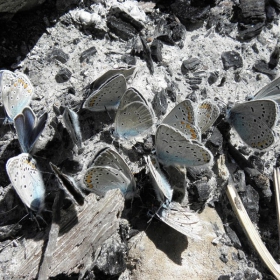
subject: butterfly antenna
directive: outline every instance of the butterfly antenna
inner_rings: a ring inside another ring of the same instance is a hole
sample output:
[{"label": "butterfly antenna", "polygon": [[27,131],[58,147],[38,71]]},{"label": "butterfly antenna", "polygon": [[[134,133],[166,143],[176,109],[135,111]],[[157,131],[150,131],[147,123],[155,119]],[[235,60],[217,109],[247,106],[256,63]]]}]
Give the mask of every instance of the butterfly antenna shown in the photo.
[{"label": "butterfly antenna", "polygon": [[105,110],[110,120],[111,122],[112,120],[112,118],[109,112],[110,111],[108,111],[106,106],[104,106],[105,108]]},{"label": "butterfly antenna", "polygon": [[12,211],[18,207],[18,205],[16,205],[16,206],[9,210],[5,212],[0,213],[0,215],[3,215],[8,213]]}]

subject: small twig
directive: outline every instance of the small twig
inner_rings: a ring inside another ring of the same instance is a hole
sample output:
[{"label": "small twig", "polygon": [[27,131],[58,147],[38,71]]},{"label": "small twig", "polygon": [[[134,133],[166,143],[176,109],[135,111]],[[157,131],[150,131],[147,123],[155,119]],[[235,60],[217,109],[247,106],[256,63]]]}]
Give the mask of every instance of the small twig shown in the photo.
[{"label": "small twig", "polygon": [[277,218],[278,224],[277,222],[278,230],[279,245],[280,247],[280,175],[279,168],[274,168],[274,182],[275,196],[276,202]]},{"label": "small twig", "polygon": [[50,277],[48,277],[51,266],[52,258],[54,250],[55,252],[56,243],[59,231],[59,225],[61,216],[60,215],[60,207],[64,198],[65,194],[63,190],[60,190],[57,194],[54,201],[53,208],[53,212],[52,224],[49,233],[49,237],[46,249],[44,254],[43,259],[38,275],[38,280],[46,280]]},{"label": "small twig", "polygon": [[271,255],[262,241],[257,230],[255,228],[249,217],[241,200],[234,186],[233,185],[230,176],[229,181],[227,188],[227,195],[234,211],[239,221],[239,222],[247,236],[258,253],[263,261],[274,276],[278,279],[280,279],[280,268],[278,264]]}]

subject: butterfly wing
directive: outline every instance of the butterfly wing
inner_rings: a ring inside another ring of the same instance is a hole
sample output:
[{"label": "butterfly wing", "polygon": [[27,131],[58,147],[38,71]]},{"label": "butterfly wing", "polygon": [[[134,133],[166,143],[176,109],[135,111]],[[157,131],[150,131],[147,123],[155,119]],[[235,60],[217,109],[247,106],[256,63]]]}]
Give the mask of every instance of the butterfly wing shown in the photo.
[{"label": "butterfly wing", "polygon": [[200,127],[201,133],[202,133],[206,132],[214,123],[217,119],[220,113],[219,107],[211,102],[210,100],[205,100],[199,104],[197,110],[197,122],[199,129]]},{"label": "butterfly wing", "polygon": [[9,159],[6,165],[6,169],[11,182],[14,188],[24,204],[29,208],[34,211],[39,212],[43,209],[44,205],[45,193],[45,188],[43,180],[40,172],[37,167],[35,159],[31,158],[29,154],[23,153],[18,156]]},{"label": "butterfly wing", "polygon": [[82,147],[82,138],[79,121],[78,115],[73,111],[70,109],[66,107],[63,114],[63,119],[65,126],[69,133],[73,141],[77,146],[80,150]]},{"label": "butterfly wing", "polygon": [[45,126],[47,119],[47,113],[45,113],[39,118],[38,122],[36,121],[36,117],[34,113],[30,107],[25,107],[22,112],[22,113],[17,115],[14,119],[14,122],[18,137],[21,147],[22,151],[28,153],[31,151],[42,132]]},{"label": "butterfly wing", "polygon": [[266,122],[255,118],[255,117],[250,115],[246,115],[246,117],[242,117],[242,115],[231,112],[230,117],[230,122],[233,127],[239,135],[242,140],[249,146],[255,149],[260,150],[264,150],[270,147],[274,144],[276,139],[275,134],[272,129],[268,126]]},{"label": "butterfly wing", "polygon": [[132,102],[122,108],[118,109],[115,119],[115,135],[119,137],[126,138],[130,138],[138,135],[142,133],[152,127],[153,123],[153,118],[154,116],[151,109],[145,104],[141,102]]},{"label": "butterfly wing", "polygon": [[173,202],[171,202],[168,207],[162,206],[158,212],[156,214],[158,218],[169,226],[176,230],[184,235],[193,239],[200,240],[199,233],[201,232],[202,228],[200,222],[199,224],[199,219],[196,213],[193,212],[182,207],[179,203]]},{"label": "butterfly wing", "polygon": [[160,169],[159,165],[155,160],[151,160],[150,156],[148,156],[147,159],[147,163],[149,170],[154,189],[156,193],[158,201],[162,203],[166,203],[166,199],[168,204],[172,201],[173,191],[170,185],[164,175]]},{"label": "butterfly wing", "polygon": [[127,68],[111,69],[110,69],[98,78],[91,84],[90,88],[93,90],[95,90],[102,87],[108,81],[113,77],[120,74],[124,76],[127,79],[133,74],[136,68],[137,67],[131,67]]},{"label": "butterfly wing", "polygon": [[122,96],[126,90],[126,81],[123,75],[117,75],[113,77],[108,81],[100,88],[92,93],[86,100],[83,106],[83,108],[85,108],[92,111],[97,111],[114,110],[118,107],[120,100]]},{"label": "butterfly wing", "polygon": [[180,103],[175,106],[165,118],[162,123],[165,124],[169,125],[180,131],[187,136],[187,138],[200,141],[201,135],[200,129],[196,126],[195,119],[195,115],[194,111],[193,104],[190,100],[187,99]]},{"label": "butterfly wing", "polygon": [[229,121],[243,119],[245,121],[250,119],[257,123],[261,122],[266,123],[269,128],[274,128],[277,123],[278,119],[279,111],[277,103],[275,101],[267,99],[268,100],[261,99],[259,100],[255,100],[238,104],[237,104],[230,110],[229,115]]},{"label": "butterfly wing", "polygon": [[280,104],[280,77],[278,77],[278,78],[274,80],[257,92],[253,99],[255,100],[264,99],[271,99],[275,101],[279,104]]},{"label": "butterfly wing", "polygon": [[34,89],[30,81],[27,76],[21,73],[14,73],[10,71],[4,70],[0,72],[0,78],[2,98],[6,113],[11,120],[13,120],[15,116],[22,112],[23,108],[29,105],[32,99],[34,93]]},{"label": "butterfly wing", "polygon": [[134,102],[141,102],[147,105],[148,105],[145,99],[140,93],[140,92],[135,89],[135,88],[129,87],[131,88],[128,88],[122,97],[120,103],[119,108],[123,108],[128,104]]},{"label": "butterfly wing", "polygon": [[100,152],[96,158],[94,160],[94,166],[104,166],[104,167],[108,166],[120,171],[128,178],[129,178],[134,189],[136,190],[136,185],[134,177],[130,169],[127,164],[121,156],[117,152],[110,148],[105,148],[104,150]]},{"label": "butterfly wing", "polygon": [[173,165],[186,166],[206,166],[212,164],[213,157],[210,151],[204,146],[200,143],[194,140],[193,141],[186,138],[186,136],[179,131],[166,124],[163,124],[158,127],[156,134],[155,141],[156,152],[158,160],[163,164],[167,166]]},{"label": "butterfly wing", "polygon": [[61,172],[57,166],[50,162],[50,166],[56,177],[59,183],[60,188],[64,190],[64,191],[73,202],[78,204],[82,206],[84,203],[84,197],[81,191],[77,185],[73,178]]},{"label": "butterfly wing", "polygon": [[93,192],[100,196],[104,196],[107,191],[114,189],[119,188],[126,198],[128,199],[134,196],[134,190],[132,190],[131,181],[128,177],[124,175],[121,171],[111,167],[107,166],[106,167],[100,166],[93,166],[86,171],[83,182],[84,182],[85,188],[89,191]]}]

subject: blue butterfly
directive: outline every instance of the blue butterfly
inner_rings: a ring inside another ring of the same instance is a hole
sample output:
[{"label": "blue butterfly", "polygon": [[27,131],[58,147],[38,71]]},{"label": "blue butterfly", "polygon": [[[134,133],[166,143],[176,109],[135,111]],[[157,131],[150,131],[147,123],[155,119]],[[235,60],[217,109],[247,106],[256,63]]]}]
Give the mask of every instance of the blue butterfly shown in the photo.
[{"label": "blue butterfly", "polygon": [[44,207],[45,193],[45,188],[41,173],[37,167],[37,164],[34,158],[33,158],[27,153],[23,153],[15,157],[9,159],[6,164],[6,170],[8,174],[10,180],[14,188],[24,204],[33,211],[40,213]]},{"label": "blue butterfly", "polygon": [[41,116],[40,117],[38,121],[34,113],[30,107],[25,107],[21,113],[15,116],[14,121],[14,123],[18,137],[21,148],[24,153],[30,153],[33,148],[37,140],[41,134],[45,127],[48,115],[49,114],[45,113]]},{"label": "blue butterfly", "polygon": [[30,81],[27,76],[22,73],[14,73],[10,71],[6,70],[0,70],[0,89],[1,91],[3,104],[8,117],[8,122],[13,122],[14,117],[21,112],[24,108],[30,104],[32,97],[34,93],[34,89]]}]

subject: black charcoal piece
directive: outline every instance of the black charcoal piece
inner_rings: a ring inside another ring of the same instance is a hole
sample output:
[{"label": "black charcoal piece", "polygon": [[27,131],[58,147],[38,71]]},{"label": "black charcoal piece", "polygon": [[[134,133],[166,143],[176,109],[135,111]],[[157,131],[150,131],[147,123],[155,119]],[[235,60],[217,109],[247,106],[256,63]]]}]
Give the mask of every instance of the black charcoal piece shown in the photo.
[{"label": "black charcoal piece", "polygon": [[259,53],[259,51],[256,43],[255,42],[252,46],[253,51],[257,54]]},{"label": "black charcoal piece", "polygon": [[266,61],[262,60],[259,60],[254,64],[253,69],[257,72],[258,72],[268,75],[270,79],[274,79],[276,77],[277,73],[277,71],[273,69],[270,69],[268,63]]},{"label": "black charcoal piece", "polygon": [[158,23],[155,29],[155,38],[156,38],[166,43],[171,45],[175,45],[175,43],[172,37],[172,31],[170,27],[165,19],[161,19]]},{"label": "black charcoal piece", "polygon": [[268,4],[267,6],[266,4],[266,18],[267,22],[271,22],[277,18],[277,13],[275,7],[272,6]]},{"label": "black charcoal piece", "polygon": [[160,19],[155,29],[155,38],[156,38],[166,43],[171,45],[175,45],[176,42],[182,42],[185,38],[186,34],[186,30],[185,26],[181,24],[175,16],[171,15],[170,15],[165,18]]},{"label": "black charcoal piece", "polygon": [[168,105],[167,100],[167,98],[165,90],[163,90],[155,94],[154,99],[153,97],[152,105],[156,115],[158,117],[165,114],[167,110]]},{"label": "black charcoal piece", "polygon": [[144,146],[143,143],[137,142],[133,147],[133,151],[134,149],[137,153],[137,154],[141,155],[145,154]]},{"label": "black charcoal piece", "polygon": [[95,262],[95,265],[93,269],[95,275],[97,279],[118,279],[114,277],[121,275],[120,274],[126,269],[126,264],[125,257],[126,259],[127,246],[119,241],[120,238],[115,235],[105,241],[102,246],[97,259]]},{"label": "black charcoal piece", "polygon": [[264,26],[266,18],[265,9],[265,0],[240,0],[240,4],[239,6],[240,10],[238,11],[239,25],[239,37],[244,40],[250,39],[258,35],[262,30]]},{"label": "black charcoal piece", "polygon": [[234,183],[235,187],[238,192],[244,192],[246,188],[245,174],[243,170],[238,170],[238,171],[234,173]]},{"label": "black charcoal piece", "polygon": [[235,230],[234,232],[229,225],[225,224],[224,227],[226,232],[232,243],[234,247],[238,249],[242,248],[241,242],[240,241],[236,233],[235,234]]},{"label": "black charcoal piece", "polygon": [[172,102],[176,102],[177,96],[178,87],[176,83],[172,81],[169,83],[168,84],[168,85],[166,89],[166,92],[168,96]]},{"label": "black charcoal piece", "polygon": [[220,275],[218,278],[218,280],[230,280],[231,279],[230,275]]},{"label": "black charcoal piece", "polygon": [[247,24],[249,25],[241,24],[239,26],[239,38],[243,40],[248,40],[255,37],[260,34],[264,26],[264,24],[265,23],[261,22],[254,25]]},{"label": "black charcoal piece", "polygon": [[279,12],[280,8],[280,0],[271,0],[270,2],[274,7],[275,5],[275,7]]},{"label": "black charcoal piece", "polygon": [[206,2],[205,4],[200,2],[199,4],[201,4],[200,6],[194,5],[195,1],[180,0],[176,0],[171,6],[171,9],[175,16],[177,16],[182,23],[186,26],[190,23],[197,23],[202,22],[206,19],[207,19],[209,14],[210,8],[210,4],[209,6]]},{"label": "black charcoal piece", "polygon": [[69,55],[67,54],[62,50],[57,48],[53,48],[53,49],[49,55],[48,56],[48,61],[52,61],[50,60],[55,59],[61,62],[62,63],[66,63],[69,59]]},{"label": "black charcoal piece", "polygon": [[138,32],[142,30],[145,26],[139,21],[134,18],[130,15],[124,11],[119,8],[121,7],[113,6],[112,6],[110,10],[109,15],[113,15],[117,18],[121,19],[124,22],[128,23],[135,28]]},{"label": "black charcoal piece", "polygon": [[226,254],[222,253],[220,257],[220,260],[225,263],[229,262],[228,261],[228,258]]},{"label": "black charcoal piece", "polygon": [[226,70],[230,69],[232,67],[235,69],[242,68],[243,66],[243,62],[242,58],[238,52],[234,51],[229,51],[227,52],[223,52],[221,56],[224,68]]},{"label": "black charcoal piece", "polygon": [[188,72],[192,72],[196,71],[199,67],[201,63],[201,61],[197,58],[193,57],[183,61],[181,68],[181,70],[183,74],[187,74]]},{"label": "black charcoal piece", "polygon": [[153,62],[151,55],[151,50],[145,39],[141,36],[140,37],[143,47],[143,58],[145,59],[146,63],[151,75],[153,75],[154,71],[154,67]]},{"label": "black charcoal piece", "polygon": [[198,85],[202,83],[202,78],[200,77],[187,77],[186,80],[186,82],[190,84],[190,86]]},{"label": "black charcoal piece", "polygon": [[71,78],[72,74],[70,70],[66,68],[62,68],[62,70],[61,68],[57,74],[56,74],[55,78],[58,84],[59,83],[63,83],[67,81]]},{"label": "black charcoal piece", "polygon": [[192,186],[192,190],[194,191],[196,198],[195,200],[200,202],[204,202],[208,199],[211,192],[211,189],[209,185],[206,181],[196,181]]},{"label": "black charcoal piece", "polygon": [[224,86],[224,85],[226,81],[226,77],[222,77],[222,78],[219,85],[217,86],[220,87]]},{"label": "black charcoal piece", "polygon": [[241,17],[241,21],[244,23],[248,24],[252,24],[260,22],[264,22],[266,20],[265,9],[265,0],[240,0]]},{"label": "black charcoal piece", "polygon": [[207,177],[205,178],[209,179],[213,176],[212,172],[209,168],[205,167],[188,167],[187,170],[187,176],[191,178],[195,181],[201,180],[203,177]]},{"label": "black charcoal piece", "polygon": [[125,63],[129,65],[136,65],[136,58],[133,56],[127,54],[123,54],[125,55],[122,55],[121,60]]},{"label": "black charcoal piece", "polygon": [[88,62],[88,61],[91,57],[97,53],[96,47],[94,46],[82,52],[80,56],[80,62],[84,62],[84,61]]},{"label": "black charcoal piece", "polygon": [[126,41],[133,38],[138,32],[130,23],[123,21],[119,18],[118,18],[113,15],[107,17],[107,25],[111,32],[115,33],[117,36]]},{"label": "black charcoal piece", "polygon": [[146,152],[148,152],[152,150],[153,146],[153,140],[152,136],[148,136],[147,139],[144,139],[144,143],[143,147]]},{"label": "black charcoal piece", "polygon": [[215,155],[221,153],[222,151],[223,137],[220,131],[215,126],[213,130],[213,131],[210,138],[209,138],[207,143],[210,149],[214,156]]},{"label": "black charcoal piece", "polygon": [[210,85],[214,84],[218,79],[219,77],[219,72],[217,71],[213,72],[210,72],[208,79],[209,86]]},{"label": "black charcoal piece", "polygon": [[279,46],[276,46],[272,53],[271,54],[270,59],[268,65],[270,69],[274,69],[278,64],[279,62],[279,58],[280,50]]},{"label": "black charcoal piece", "polygon": [[252,221],[252,222],[257,224],[259,220],[259,195],[257,191],[250,185],[247,185],[245,191],[245,192],[240,193],[240,197],[249,216]]},{"label": "black charcoal piece", "polygon": [[260,172],[264,172],[264,163],[262,159],[261,158],[261,157],[255,155],[251,155],[250,157],[249,155],[248,161],[252,164],[254,168],[258,169]]},{"label": "black charcoal piece", "polygon": [[156,39],[154,39],[152,43],[150,49],[151,47],[151,55],[152,59],[156,62],[161,62],[162,60],[162,48],[163,46],[162,42]]}]

